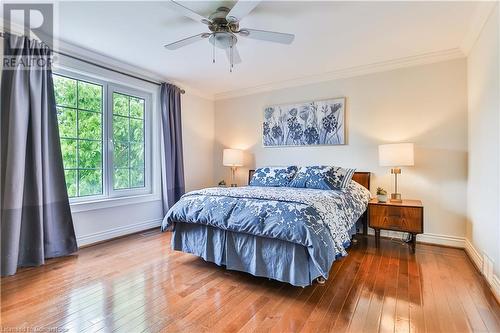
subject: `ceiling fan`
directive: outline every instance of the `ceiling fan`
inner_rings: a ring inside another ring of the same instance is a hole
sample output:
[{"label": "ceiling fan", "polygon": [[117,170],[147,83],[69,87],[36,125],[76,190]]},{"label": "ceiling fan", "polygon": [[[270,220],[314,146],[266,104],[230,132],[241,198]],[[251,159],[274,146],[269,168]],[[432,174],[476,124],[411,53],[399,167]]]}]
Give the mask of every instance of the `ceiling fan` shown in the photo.
[{"label": "ceiling fan", "polygon": [[167,50],[174,50],[207,38],[213,46],[213,55],[212,60],[215,64],[215,48],[224,49],[229,60],[231,73],[234,65],[241,62],[240,56],[236,46],[238,40],[237,36],[241,36],[254,39],[284,44],[291,44],[295,36],[292,34],[245,28],[240,28],[240,21],[254,9],[258,5],[259,1],[246,1],[242,0],[237,2],[232,9],[225,7],[220,7],[207,18],[197,13],[175,1],[170,0],[171,8],[187,17],[208,26],[209,32],[205,32],[164,45]]}]

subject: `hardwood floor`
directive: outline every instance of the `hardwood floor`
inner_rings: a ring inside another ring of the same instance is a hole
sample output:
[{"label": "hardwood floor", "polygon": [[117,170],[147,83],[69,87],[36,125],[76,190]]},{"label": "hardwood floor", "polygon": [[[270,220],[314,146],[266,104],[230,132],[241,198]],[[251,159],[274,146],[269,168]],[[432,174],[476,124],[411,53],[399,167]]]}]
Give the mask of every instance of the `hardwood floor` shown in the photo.
[{"label": "hardwood floor", "polygon": [[134,235],[80,250],[78,256],[50,260],[44,267],[22,269],[17,275],[1,279],[1,328],[24,327],[58,328],[70,332],[142,332],[170,331],[197,332],[264,332],[469,332],[500,332],[500,307],[463,250],[417,244],[416,255],[411,255],[407,246],[397,241],[382,239],[380,250],[375,250],[373,237],[362,238],[349,251],[350,255],[336,262],[326,284],[300,288],[234,271],[228,271],[193,256],[170,250],[170,233],[152,232]]}]

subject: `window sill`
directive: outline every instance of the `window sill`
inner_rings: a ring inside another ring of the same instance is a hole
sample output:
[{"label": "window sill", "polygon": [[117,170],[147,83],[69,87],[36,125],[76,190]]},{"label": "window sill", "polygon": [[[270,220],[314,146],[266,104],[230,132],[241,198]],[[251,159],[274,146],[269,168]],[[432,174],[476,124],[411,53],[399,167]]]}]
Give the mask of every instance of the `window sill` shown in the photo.
[{"label": "window sill", "polygon": [[139,195],[122,197],[108,198],[77,202],[70,202],[71,212],[76,213],[87,211],[97,210],[110,208],[122,206],[126,205],[137,204],[161,200],[160,196],[156,194],[142,194],[144,195]]}]

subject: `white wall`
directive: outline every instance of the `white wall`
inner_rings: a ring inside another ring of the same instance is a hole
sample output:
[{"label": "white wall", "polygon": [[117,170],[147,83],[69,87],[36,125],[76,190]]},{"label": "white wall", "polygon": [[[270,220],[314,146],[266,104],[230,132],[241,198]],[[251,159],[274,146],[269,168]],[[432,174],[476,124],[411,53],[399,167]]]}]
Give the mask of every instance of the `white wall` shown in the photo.
[{"label": "white wall", "polygon": [[[462,243],[465,232],[467,164],[467,98],[466,63],[464,59],[450,61],[408,68],[262,93],[225,100],[216,101],[215,124],[215,180],[229,177],[229,170],[221,166],[223,147],[244,148],[248,153],[247,167],[238,172],[239,183],[246,183],[247,169],[255,166],[276,165],[290,165],[331,164],[349,167],[356,167],[359,171],[372,171],[372,194],[378,185],[391,190],[392,179],[388,168],[379,167],[377,147],[380,143],[397,142],[414,142],[416,146],[415,167],[403,169],[400,190],[405,198],[421,199],[425,206],[425,233],[456,237]],[[347,145],[341,146],[263,148],[261,142],[261,125],[263,106],[271,104],[312,100],[340,96],[347,97]]]},{"label": "white wall", "polygon": [[499,160],[500,152],[500,114],[499,55],[499,15],[497,6],[490,16],[469,55],[467,63],[468,69],[468,98],[469,120],[468,128],[469,140],[469,159],[467,239],[471,242],[486,266],[490,265],[494,266],[494,272],[500,277],[500,198],[499,194],[500,178],[500,164]]},{"label": "white wall", "polygon": [[[101,202],[93,204],[72,204],[72,212],[75,229],[79,245],[83,245],[159,226],[163,217],[160,193],[160,127],[159,90],[158,86],[64,57],[58,57],[56,67],[79,72],[83,74],[144,90],[152,94],[153,106],[153,116],[152,123],[153,127],[152,140],[153,157],[152,194],[137,199],[121,199],[109,202]],[[182,97],[182,121],[185,176],[187,190],[208,186],[213,183],[214,102],[194,95],[188,88],[186,93]],[[123,69],[128,65],[110,59],[99,57],[100,63],[104,61],[111,66]],[[76,53],[83,57],[94,59],[99,56],[80,49]]]}]

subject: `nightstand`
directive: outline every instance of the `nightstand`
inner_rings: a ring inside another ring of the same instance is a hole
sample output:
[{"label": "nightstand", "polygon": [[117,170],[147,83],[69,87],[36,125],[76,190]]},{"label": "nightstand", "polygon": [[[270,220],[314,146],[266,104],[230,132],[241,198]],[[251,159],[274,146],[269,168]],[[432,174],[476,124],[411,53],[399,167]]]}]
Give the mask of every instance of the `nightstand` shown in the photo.
[{"label": "nightstand", "polygon": [[416,235],[423,233],[423,206],[421,201],[417,200],[404,200],[400,203],[386,202],[388,203],[380,203],[377,199],[373,199],[369,202],[368,211],[368,218],[369,226],[375,230],[376,244],[378,248],[380,241],[380,229],[397,231],[410,233],[412,235],[411,246],[412,251],[415,252],[416,239]]}]

